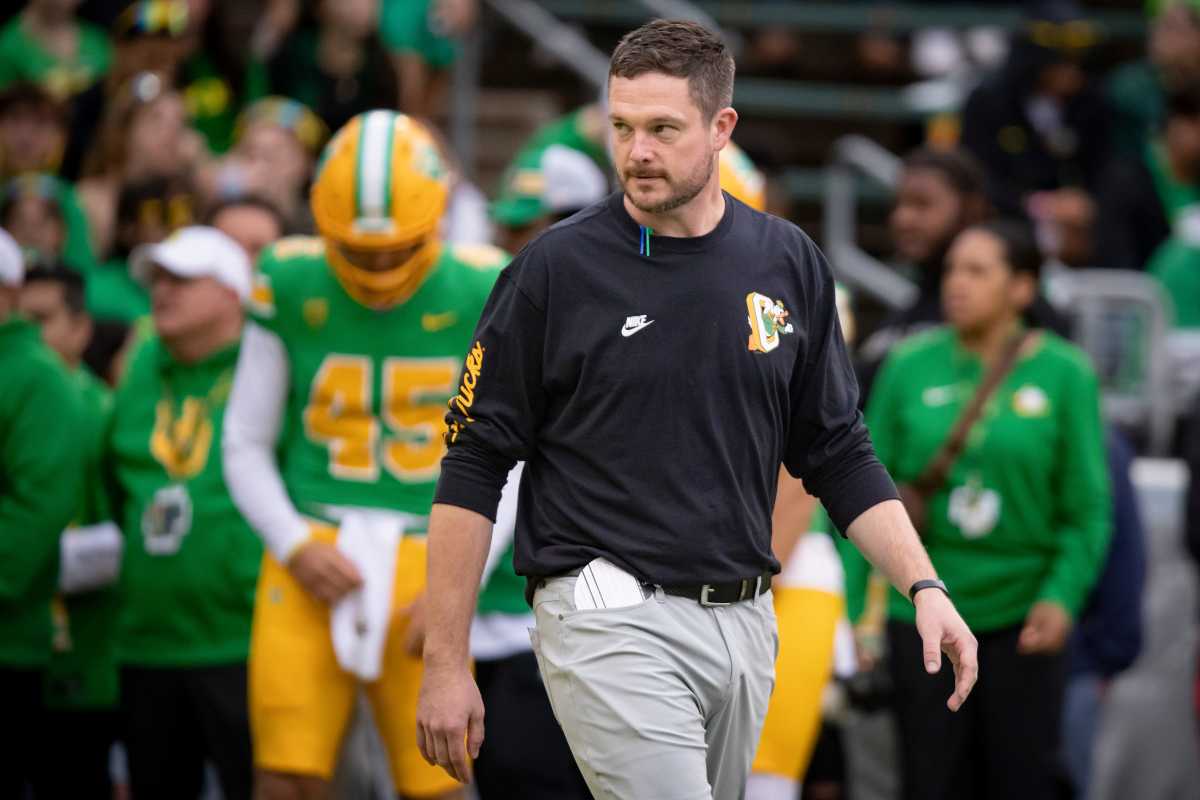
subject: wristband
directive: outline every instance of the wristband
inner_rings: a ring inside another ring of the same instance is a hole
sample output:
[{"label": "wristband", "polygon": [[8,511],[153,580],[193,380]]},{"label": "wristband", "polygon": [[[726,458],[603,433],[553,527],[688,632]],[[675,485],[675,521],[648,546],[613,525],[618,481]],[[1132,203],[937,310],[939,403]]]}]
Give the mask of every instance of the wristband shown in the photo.
[{"label": "wristband", "polygon": [[915,604],[915,596],[920,590],[933,588],[940,590],[949,598],[950,594],[944,582],[937,579],[927,579],[923,580],[919,580],[913,583],[909,590],[910,601]]}]

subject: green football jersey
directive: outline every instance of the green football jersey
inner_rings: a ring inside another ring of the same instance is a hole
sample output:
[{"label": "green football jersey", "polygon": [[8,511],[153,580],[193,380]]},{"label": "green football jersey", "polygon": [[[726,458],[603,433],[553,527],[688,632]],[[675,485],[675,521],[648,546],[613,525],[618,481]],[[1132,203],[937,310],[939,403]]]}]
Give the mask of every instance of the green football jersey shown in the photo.
[{"label": "green football jersey", "polygon": [[327,263],[322,239],[296,236],[274,244],[263,253],[250,308],[253,320],[281,338],[288,356],[290,380],[283,425],[277,449],[281,474],[292,501],[301,513],[328,520],[327,505],[390,509],[419,517],[428,516],[444,450],[445,415],[448,402],[457,394],[463,361],[471,347],[473,330],[494,282],[509,256],[490,246],[446,246],[426,281],[409,301],[386,310],[370,310],[349,297]]}]

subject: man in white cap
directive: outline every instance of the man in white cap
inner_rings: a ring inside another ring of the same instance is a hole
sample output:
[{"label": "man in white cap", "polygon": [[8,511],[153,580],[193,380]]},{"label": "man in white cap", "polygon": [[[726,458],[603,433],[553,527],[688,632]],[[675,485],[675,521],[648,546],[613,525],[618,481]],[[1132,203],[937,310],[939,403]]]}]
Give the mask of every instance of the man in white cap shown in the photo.
[{"label": "man in white cap", "polygon": [[82,402],[59,357],[45,346],[36,327],[15,313],[25,270],[20,250],[10,235],[0,229],[0,521],[0,700],[5,710],[4,726],[0,726],[0,797],[23,797],[28,786],[44,797],[52,747],[43,738],[42,674],[51,652],[51,602],[55,589],[59,537],[75,509],[83,474],[83,452],[77,442],[82,430]]},{"label": "man in white cap", "polygon": [[544,229],[607,197],[610,187],[605,174],[585,153],[562,144],[551,144],[543,149],[527,154],[510,168],[504,178],[504,192],[491,208],[492,217],[498,228],[498,244],[513,254]]},{"label": "man in white cap", "polygon": [[243,320],[242,304],[250,292],[251,266],[243,249],[228,236],[211,227],[187,227],[158,244],[133,251],[130,273],[149,288],[155,334],[138,346],[116,398],[109,450],[120,500],[112,516],[124,530],[126,543],[121,579],[124,597],[117,633],[131,790],[138,797],[197,797],[206,760],[214,765],[226,800],[250,798],[252,774],[246,691],[246,661],[261,545],[232,502],[223,479],[219,449],[223,417],[237,359]]}]

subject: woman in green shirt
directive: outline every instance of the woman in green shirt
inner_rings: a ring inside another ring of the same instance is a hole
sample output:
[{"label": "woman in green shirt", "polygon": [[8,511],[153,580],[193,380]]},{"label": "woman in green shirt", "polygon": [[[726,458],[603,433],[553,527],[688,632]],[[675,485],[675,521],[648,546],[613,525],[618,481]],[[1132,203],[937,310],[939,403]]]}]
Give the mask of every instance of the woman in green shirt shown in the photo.
[{"label": "woman in green shirt", "polygon": [[1064,672],[1062,651],[1072,624],[1099,572],[1110,536],[1111,514],[1096,378],[1084,353],[1054,334],[1040,330],[1027,335],[1021,318],[1036,296],[1041,257],[1030,233],[1023,224],[1001,221],[972,226],[958,236],[949,253],[941,291],[947,324],[898,344],[881,369],[866,415],[878,455],[898,482],[914,481],[932,460],[993,364],[1019,340],[1015,360],[985,405],[942,484],[929,497],[921,533],[932,560],[979,643],[980,677],[971,700],[955,715],[947,711],[944,700],[954,681],[948,668],[933,680],[919,668],[921,645],[909,600],[894,593],[889,602],[888,645],[896,693],[905,798],[1052,798]]}]

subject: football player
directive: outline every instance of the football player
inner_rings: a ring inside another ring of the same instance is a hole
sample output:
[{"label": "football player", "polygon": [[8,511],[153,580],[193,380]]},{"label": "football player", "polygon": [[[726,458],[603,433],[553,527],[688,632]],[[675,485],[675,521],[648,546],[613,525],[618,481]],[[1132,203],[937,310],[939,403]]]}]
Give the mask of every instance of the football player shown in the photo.
[{"label": "football player", "polygon": [[[419,121],[391,111],[370,111],[351,120],[326,146],[311,192],[311,208],[320,237],[283,239],[264,251],[224,431],[225,472],[234,500],[267,545],[258,588],[250,656],[250,708],[259,798],[325,797],[359,686],[364,687],[388,753],[395,788],[403,797],[459,797],[460,787],[445,772],[424,762],[415,743],[425,561],[425,525],[443,452],[446,403],[471,391],[458,380],[477,318],[507,255],[489,246],[444,246],[435,235],[447,200],[446,170],[434,139]],[[385,634],[371,657],[372,600],[381,584],[391,597],[384,603]],[[378,547],[354,558],[350,540],[400,542],[385,553]],[[339,607],[355,603],[351,631],[339,630]],[[351,655],[337,645],[349,638]]]}]

